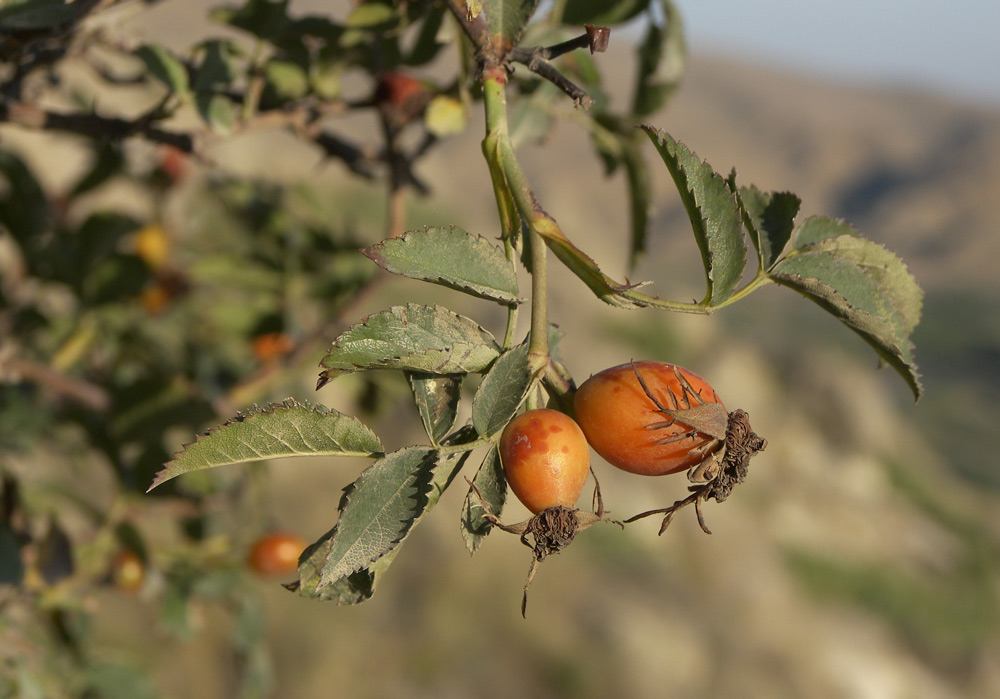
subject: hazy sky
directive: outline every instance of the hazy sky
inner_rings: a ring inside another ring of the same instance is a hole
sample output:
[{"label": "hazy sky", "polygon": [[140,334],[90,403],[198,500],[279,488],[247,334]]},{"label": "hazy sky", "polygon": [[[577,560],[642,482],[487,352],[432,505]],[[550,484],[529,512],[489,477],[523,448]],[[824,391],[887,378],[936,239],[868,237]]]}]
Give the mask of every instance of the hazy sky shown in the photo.
[{"label": "hazy sky", "polygon": [[675,0],[684,18],[692,51],[747,57],[793,69],[859,82],[896,82],[1000,104],[1000,0]]}]

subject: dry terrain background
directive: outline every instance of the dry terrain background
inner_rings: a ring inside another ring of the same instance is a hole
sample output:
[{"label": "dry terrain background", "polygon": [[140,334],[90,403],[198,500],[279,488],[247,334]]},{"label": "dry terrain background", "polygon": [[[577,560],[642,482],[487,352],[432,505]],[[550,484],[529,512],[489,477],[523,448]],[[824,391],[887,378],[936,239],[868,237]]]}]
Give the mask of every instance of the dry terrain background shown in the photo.
[{"label": "dry terrain background", "polygon": [[[877,371],[875,354],[817,308],[784,289],[768,288],[709,318],[608,310],[568,273],[553,273],[551,317],[568,336],[560,351],[578,382],[606,366],[639,357],[679,362],[710,379],[729,407],[744,407],[770,446],[753,464],[750,479],[728,502],[704,508],[714,535],[705,536],[686,512],[659,538],[654,523],[590,529],[568,551],[545,562],[534,582],[526,621],[517,610],[529,553],[512,536],[492,535],[473,559],[467,555],[457,528],[463,488],[451,491],[410,539],[374,599],[353,609],[306,601],[262,581],[278,681],[276,696],[415,697],[983,697],[1000,696],[1000,460],[996,457],[1000,332],[996,203],[1000,190],[1000,110],[917,93],[815,82],[797,75],[695,55],[675,101],[650,122],[669,131],[723,173],[736,166],[742,181],[800,194],[804,212],[840,216],[902,256],[927,292],[924,318],[914,337],[927,395],[915,406],[902,381],[890,371]],[[564,122],[548,143],[522,154],[540,200],[576,242],[617,279],[626,276],[624,184],[604,176],[581,128]],[[109,655],[138,661],[169,697],[229,696],[227,633],[210,614],[199,639],[183,644],[160,634],[139,603],[110,597],[103,602],[99,642]],[[485,236],[497,235],[496,215],[479,150],[480,114],[470,128],[420,167],[437,198],[415,203],[412,225],[453,223]],[[377,194],[348,183],[336,163],[321,163],[315,153],[289,154],[289,139],[267,134],[230,144],[216,154],[223,166],[277,178],[309,178],[330,197],[332,216],[357,217],[358,200],[379,208]],[[702,295],[698,254],[674,190],[648,150],[656,184],[650,251],[631,278],[653,280],[660,295],[684,299]],[[362,463],[274,463],[276,521],[312,537],[329,529],[340,492]],[[606,501],[620,515],[667,504],[684,492],[683,478],[643,480],[619,474],[597,460]],[[403,299],[462,303],[413,282],[393,281],[359,309],[359,316]],[[419,438],[403,404],[375,428],[400,445]],[[312,395],[313,373],[303,376],[299,395],[348,411],[336,386]],[[487,304],[469,303],[465,310],[495,329],[502,321]],[[603,61],[624,66],[630,48],[619,43]],[[515,521],[524,511],[514,502],[505,517]]]}]

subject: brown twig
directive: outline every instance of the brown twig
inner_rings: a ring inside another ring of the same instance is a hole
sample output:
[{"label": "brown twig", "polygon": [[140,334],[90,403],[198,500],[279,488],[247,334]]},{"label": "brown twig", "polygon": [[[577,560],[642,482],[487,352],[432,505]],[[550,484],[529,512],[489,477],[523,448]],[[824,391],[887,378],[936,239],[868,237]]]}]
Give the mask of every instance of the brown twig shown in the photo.
[{"label": "brown twig", "polygon": [[171,146],[188,153],[195,152],[195,140],[190,134],[170,131],[154,126],[152,115],[148,114],[134,120],[125,119],[118,117],[105,117],[92,113],[65,113],[48,110],[32,104],[6,98],[0,96],[0,121],[7,122],[31,129],[44,130],[63,131],[96,138],[122,139],[134,136],[141,136],[153,142]]},{"label": "brown twig", "polygon": [[9,357],[5,359],[0,358],[0,371],[16,380],[21,380],[37,384],[53,393],[69,399],[97,412],[107,412],[111,407],[111,397],[103,388],[95,384],[63,374],[51,367],[18,357]]}]

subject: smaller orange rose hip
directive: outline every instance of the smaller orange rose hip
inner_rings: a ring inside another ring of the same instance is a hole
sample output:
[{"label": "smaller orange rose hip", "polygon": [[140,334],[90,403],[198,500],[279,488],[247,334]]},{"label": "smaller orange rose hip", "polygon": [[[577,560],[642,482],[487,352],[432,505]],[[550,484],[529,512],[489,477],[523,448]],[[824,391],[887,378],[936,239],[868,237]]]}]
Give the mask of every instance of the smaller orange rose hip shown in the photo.
[{"label": "smaller orange rose hip", "polygon": [[514,418],[505,428],[500,439],[500,454],[506,478],[515,495],[534,514],[559,505],[572,509],[583,488],[589,472],[589,447],[580,427],[567,415],[551,409],[537,409],[528,411]]}]

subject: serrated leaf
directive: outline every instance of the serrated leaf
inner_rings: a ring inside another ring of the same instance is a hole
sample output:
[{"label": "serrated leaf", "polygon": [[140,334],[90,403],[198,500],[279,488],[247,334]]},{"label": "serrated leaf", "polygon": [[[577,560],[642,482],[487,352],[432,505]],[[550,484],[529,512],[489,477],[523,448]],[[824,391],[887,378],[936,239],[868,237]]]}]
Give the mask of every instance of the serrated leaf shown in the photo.
[{"label": "serrated leaf", "polygon": [[487,507],[492,514],[499,516],[506,501],[507,487],[498,450],[494,445],[488,453],[472,481],[474,488],[470,487],[462,508],[461,525],[462,536],[470,553],[474,554],[494,525],[485,517]]},{"label": "serrated leaf", "polygon": [[[459,451],[446,454],[423,448],[408,448],[387,456],[366,470],[350,489],[342,504],[342,512],[325,554],[318,586],[320,590],[368,569],[369,590],[374,591],[378,574],[387,568],[402,541],[436,503],[467,460],[471,451]],[[461,441],[473,437],[471,429],[464,429],[457,434],[454,441]],[[347,587],[356,588],[358,582],[365,583],[364,576]],[[315,562],[306,565],[315,568]]]},{"label": "serrated leaf", "polygon": [[379,456],[384,449],[375,434],[357,419],[327,408],[289,399],[279,404],[273,404],[242,414],[201,436],[194,442],[185,446],[156,476],[149,490],[177,476],[190,472],[245,462],[291,456]]},{"label": "serrated leaf", "polygon": [[482,0],[483,13],[490,32],[503,47],[507,50],[517,45],[524,29],[527,25],[538,4],[538,0]]},{"label": "serrated leaf", "polygon": [[844,220],[817,216],[813,216],[806,219],[794,232],[793,246],[797,251],[807,248],[823,241],[844,236],[858,236],[857,230]]},{"label": "serrated leaf", "polygon": [[459,374],[484,371],[499,355],[500,349],[491,334],[473,321],[441,307],[410,304],[394,307],[369,317],[361,324],[354,326],[340,335],[320,364],[325,370],[321,372],[318,387],[341,375],[367,369],[394,368],[437,374]]},{"label": "serrated leaf", "polygon": [[498,358],[482,381],[473,399],[472,412],[472,422],[478,434],[484,437],[490,437],[500,432],[511,419],[523,401],[531,384],[531,376],[526,345],[519,345],[506,352]]},{"label": "serrated leaf", "polygon": [[370,598],[374,592],[375,578],[391,561],[391,556],[385,556],[368,567],[323,586],[320,585],[323,567],[330,554],[338,529],[337,524],[319,540],[305,550],[300,558],[299,570],[299,580],[294,589],[303,597],[335,602],[339,605],[351,605],[360,603]]},{"label": "serrated leaf", "polygon": [[519,303],[517,279],[512,265],[501,250],[481,236],[474,236],[455,226],[447,228],[428,228],[409,232],[401,237],[388,239],[361,251],[387,272],[443,285],[472,295],[506,304]]},{"label": "serrated leaf", "polygon": [[729,298],[736,289],[742,277],[746,263],[746,248],[741,214],[734,194],[725,180],[706,163],[702,161],[683,144],[675,140],[667,133],[649,126],[642,126],[656,148],[674,180],[690,220],[701,253],[706,274],[707,290],[704,302],[713,307]]},{"label": "serrated leaf", "polygon": [[322,567],[319,584],[321,588],[366,568],[394,548],[406,535],[418,516],[427,505],[432,466],[436,452],[432,448],[404,448],[380,459],[362,473],[351,489],[343,504],[335,535],[331,539],[330,548]]},{"label": "serrated leaf", "polygon": [[922,391],[910,336],[919,320],[923,293],[902,262],[892,253],[875,243],[855,235],[849,225],[830,219],[810,219],[796,231],[793,251],[776,263],[769,274],[775,282],[793,288],[828,311],[857,333],[889,364],[903,377],[918,399]]},{"label": "serrated leaf", "polygon": [[739,188],[739,202],[743,210],[745,221],[751,240],[757,251],[761,269],[767,270],[771,268],[781,255],[791,236],[801,203],[799,197],[789,192],[762,192],[754,186]]},{"label": "serrated leaf", "polygon": [[433,444],[437,445],[451,432],[457,419],[457,411],[461,393],[461,385],[462,375],[437,375],[418,372],[406,372],[418,411],[426,433]]},{"label": "serrated leaf", "polygon": [[135,53],[143,62],[151,74],[175,93],[180,96],[186,98],[190,92],[189,78],[187,70],[183,63],[166,47],[156,44],[148,44],[138,48]]}]

